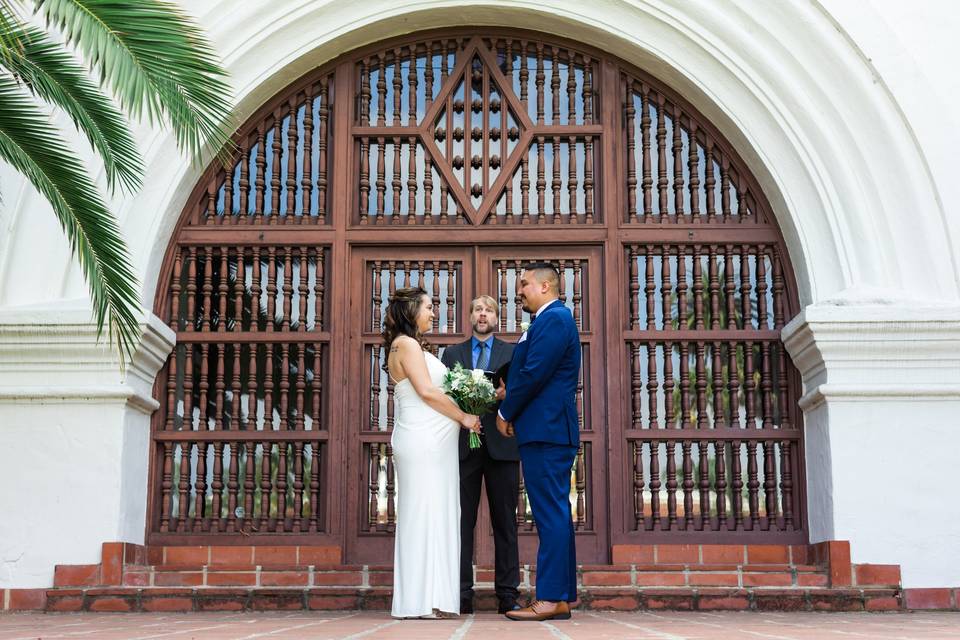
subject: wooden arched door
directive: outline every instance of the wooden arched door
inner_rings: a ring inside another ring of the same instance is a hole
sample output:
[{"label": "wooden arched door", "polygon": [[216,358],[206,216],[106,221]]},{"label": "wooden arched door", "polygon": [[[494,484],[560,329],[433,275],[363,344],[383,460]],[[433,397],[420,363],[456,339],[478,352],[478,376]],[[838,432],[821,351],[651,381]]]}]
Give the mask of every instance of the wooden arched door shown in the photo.
[{"label": "wooden arched door", "polygon": [[[799,308],[785,245],[761,191],[731,146],[696,111],[656,79],[590,47],[532,33],[458,30],[417,34],[354,51],[293,83],[260,109],[236,134],[239,156],[226,170],[212,166],[191,196],[168,252],[155,309],[177,331],[178,345],[158,380],[148,540],[162,542],[340,544],[347,562],[386,562],[392,550],[395,488],[389,446],[392,387],[379,370],[379,313],[392,289],[414,281],[426,285],[441,311],[432,339],[439,348],[468,337],[467,302],[481,292],[500,299],[504,338],[517,336],[516,275],[525,260],[552,259],[564,272],[564,299],[582,327],[584,364],[578,399],[584,444],[571,475],[571,501],[582,562],[607,562],[612,545],[625,543],[800,542],[806,541],[802,430],[796,401],[800,383],[780,340],[780,329]],[[531,562],[535,531],[528,512],[518,511],[524,559]],[[482,524],[478,560],[487,561],[491,548]]]}]

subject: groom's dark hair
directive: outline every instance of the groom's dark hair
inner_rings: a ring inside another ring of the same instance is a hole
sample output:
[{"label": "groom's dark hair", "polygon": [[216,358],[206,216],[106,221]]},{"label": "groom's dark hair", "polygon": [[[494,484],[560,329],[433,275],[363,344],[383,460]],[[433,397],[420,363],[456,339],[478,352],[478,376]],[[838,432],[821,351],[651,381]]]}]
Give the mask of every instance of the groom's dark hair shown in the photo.
[{"label": "groom's dark hair", "polygon": [[552,263],[543,261],[529,263],[524,266],[524,270],[533,272],[538,282],[547,282],[559,295],[560,279],[558,270]]}]

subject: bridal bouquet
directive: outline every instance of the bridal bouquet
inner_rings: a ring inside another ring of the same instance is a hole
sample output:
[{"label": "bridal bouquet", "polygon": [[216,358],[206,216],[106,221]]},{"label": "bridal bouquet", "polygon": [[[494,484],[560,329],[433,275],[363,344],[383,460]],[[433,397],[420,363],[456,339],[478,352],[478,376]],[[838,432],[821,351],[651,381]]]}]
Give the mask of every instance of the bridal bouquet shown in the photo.
[{"label": "bridal bouquet", "polygon": [[[458,363],[445,374],[442,385],[444,392],[452,398],[464,412],[476,415],[481,415],[490,411],[496,405],[495,389],[492,382],[484,375],[484,371],[480,369],[468,370]],[[469,437],[469,445],[471,449],[479,448],[482,444],[477,433],[471,430]]]}]

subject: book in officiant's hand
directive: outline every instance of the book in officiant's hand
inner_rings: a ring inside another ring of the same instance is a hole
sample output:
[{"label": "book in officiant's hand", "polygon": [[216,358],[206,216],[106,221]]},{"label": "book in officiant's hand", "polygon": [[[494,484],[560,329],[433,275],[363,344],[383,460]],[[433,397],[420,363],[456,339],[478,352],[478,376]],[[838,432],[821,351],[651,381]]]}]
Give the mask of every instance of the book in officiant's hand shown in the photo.
[{"label": "book in officiant's hand", "polygon": [[494,387],[497,388],[500,386],[501,382],[505,385],[507,381],[508,373],[510,365],[509,361],[495,371],[485,370],[484,375],[492,382]]}]

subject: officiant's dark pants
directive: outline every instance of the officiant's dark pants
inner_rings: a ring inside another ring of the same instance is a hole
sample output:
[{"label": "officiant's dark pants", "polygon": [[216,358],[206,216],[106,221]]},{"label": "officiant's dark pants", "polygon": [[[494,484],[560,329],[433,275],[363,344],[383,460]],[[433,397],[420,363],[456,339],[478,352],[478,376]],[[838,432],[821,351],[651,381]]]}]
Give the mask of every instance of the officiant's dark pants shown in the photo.
[{"label": "officiant's dark pants", "polygon": [[470,451],[465,459],[460,461],[461,539],[460,591],[462,600],[473,599],[473,571],[474,533],[481,493],[481,483],[486,483],[487,497],[494,535],[495,553],[495,592],[499,601],[512,601],[517,599],[520,576],[517,536],[516,514],[519,485],[519,463],[515,461],[502,461],[492,459],[484,446]]},{"label": "officiant's dark pants", "polygon": [[526,491],[537,528],[539,543],[536,568],[536,598],[542,600],[574,602],[577,598],[575,538],[569,498],[570,494],[571,470],[579,447],[536,442],[519,445]]}]

